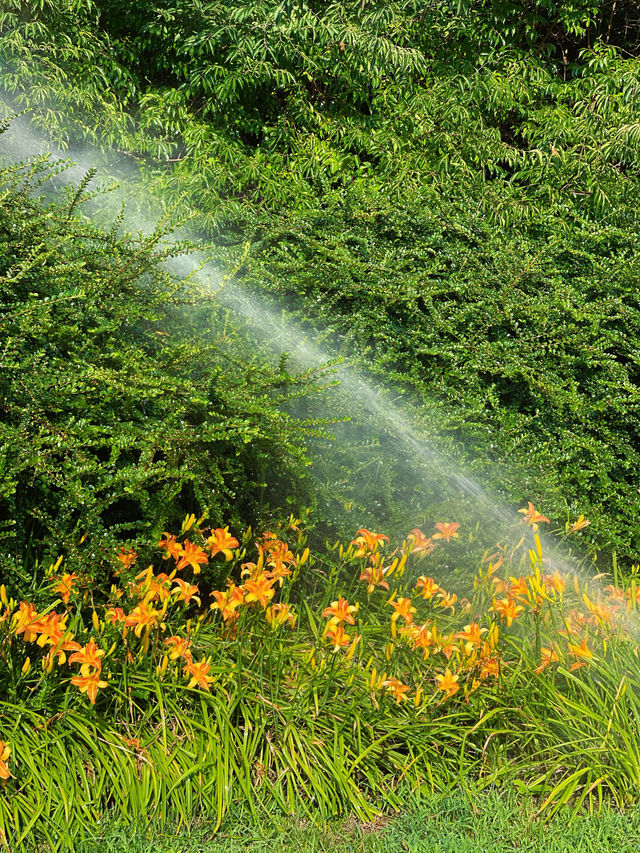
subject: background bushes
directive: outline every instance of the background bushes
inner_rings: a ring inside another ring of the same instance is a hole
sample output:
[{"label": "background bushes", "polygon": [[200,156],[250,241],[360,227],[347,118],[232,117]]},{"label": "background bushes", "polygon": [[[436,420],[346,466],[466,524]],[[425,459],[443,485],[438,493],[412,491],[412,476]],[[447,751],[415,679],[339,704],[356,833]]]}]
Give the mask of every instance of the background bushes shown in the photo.
[{"label": "background bushes", "polygon": [[[286,493],[294,499],[304,491],[303,435],[310,425],[298,423],[281,409],[288,387],[300,394],[308,378],[291,376],[246,348],[217,304],[187,280],[175,281],[161,263],[171,250],[159,248],[164,226],[147,238],[118,235],[117,222],[109,234],[73,212],[85,199],[85,188],[53,202],[33,195],[38,185],[57,169],[42,159],[30,166],[5,168],[0,174],[0,316],[2,347],[0,358],[0,516],[2,520],[2,564],[14,570],[6,577],[30,578],[34,561],[63,554],[96,570],[102,560],[108,568],[116,538],[154,537],[190,510],[208,507],[214,516],[223,513],[232,523],[254,517],[258,506],[273,494],[276,506],[286,503],[280,481],[286,477]],[[90,548],[79,548],[84,534],[89,534]]]},{"label": "background bushes", "polygon": [[[196,215],[198,227],[213,239],[220,264],[230,268],[241,259],[247,238],[253,248],[239,275],[311,326],[329,330],[334,348],[374,370],[377,380],[419,402],[412,412],[424,430],[515,508],[526,498],[542,503],[557,525],[581,511],[593,519],[588,534],[598,547],[616,548],[629,564],[638,558],[637,438],[637,211],[640,128],[638,122],[640,13],[636,2],[506,3],[483,0],[462,3],[368,0],[364,3],[157,1],[150,3],[95,0],[91,3],[9,0],[0,16],[1,85],[58,141],[87,141],[126,155],[162,207]],[[128,186],[135,197],[138,178]]]}]

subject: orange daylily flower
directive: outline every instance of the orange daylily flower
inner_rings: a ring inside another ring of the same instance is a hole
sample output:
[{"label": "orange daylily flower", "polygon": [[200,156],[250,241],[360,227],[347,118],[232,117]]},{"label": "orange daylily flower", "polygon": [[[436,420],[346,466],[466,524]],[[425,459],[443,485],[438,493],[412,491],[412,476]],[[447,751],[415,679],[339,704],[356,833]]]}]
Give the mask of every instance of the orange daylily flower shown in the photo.
[{"label": "orange daylily flower", "polygon": [[218,528],[211,531],[211,535],[207,539],[207,545],[210,551],[211,558],[215,557],[218,553],[222,553],[229,562],[233,557],[232,549],[238,548],[239,544],[238,540],[229,533],[227,527],[223,528]]},{"label": "orange daylily flower", "polygon": [[66,615],[62,616],[57,613],[53,612],[39,618],[36,622],[31,625],[30,630],[38,634],[37,644],[42,647],[46,645],[55,646],[60,646],[65,642],[72,642],[72,636],[66,632]]},{"label": "orange daylily flower", "polygon": [[486,632],[487,628],[481,628],[478,623],[472,622],[471,624],[464,627],[463,631],[457,632],[453,638],[464,642],[466,654],[470,654],[475,649],[481,648],[483,643],[483,636]]},{"label": "orange daylily flower", "polygon": [[457,523],[447,523],[439,522],[435,524],[435,529],[439,532],[433,533],[432,540],[443,539],[448,542],[450,542],[452,538],[458,538],[459,535],[457,531],[461,524]]},{"label": "orange daylily flower", "polygon": [[392,614],[391,621],[396,622],[401,616],[407,625],[411,624],[413,621],[413,614],[417,613],[416,608],[412,606],[412,598],[402,597],[395,600],[393,598],[388,601],[388,604],[394,608],[394,614]]},{"label": "orange daylily flower", "polygon": [[68,605],[71,594],[75,594],[74,584],[76,584],[78,580],[78,575],[75,573],[64,573],[53,588],[53,591],[59,593],[62,600],[65,605]]},{"label": "orange daylily flower", "polygon": [[576,532],[585,528],[590,525],[590,521],[588,520],[581,514],[577,520],[573,523],[570,526],[568,522],[566,524],[566,534],[571,535]]},{"label": "orange daylily flower", "polygon": [[210,606],[211,610],[219,610],[224,622],[229,623],[238,618],[237,608],[244,603],[244,592],[243,588],[237,587],[232,583],[226,591],[214,591],[210,594],[215,600]]},{"label": "orange daylily flower", "polygon": [[371,594],[377,586],[378,586],[389,591],[389,585],[385,578],[385,572],[383,566],[379,564],[378,565],[372,564],[364,569],[358,580],[367,582],[367,594]]},{"label": "orange daylily flower", "polygon": [[437,648],[437,651],[443,654],[446,658],[449,661],[455,649],[452,637],[450,636],[446,638],[441,637],[439,644]]},{"label": "orange daylily flower", "polygon": [[613,585],[609,585],[604,587],[604,591],[608,593],[609,600],[617,604],[622,604],[625,600],[625,592],[622,588],[618,587],[614,587]]},{"label": "orange daylily flower", "polygon": [[274,596],[275,592],[273,588],[274,581],[263,574],[255,578],[247,580],[244,585],[245,598],[244,599],[247,604],[254,602],[258,603],[263,609],[266,608],[269,602]]},{"label": "orange daylily flower", "polygon": [[69,664],[76,663],[81,663],[81,675],[88,676],[92,667],[99,673],[102,667],[101,659],[105,654],[104,650],[100,649],[92,638],[84,647],[70,656],[69,660]]},{"label": "orange daylily flower", "polygon": [[570,666],[569,670],[572,671],[586,665],[586,662],[594,658],[594,653],[587,647],[587,639],[584,637],[579,645],[573,644],[568,644],[569,654],[570,656],[578,658],[578,660]]},{"label": "orange daylily flower", "polygon": [[452,674],[449,668],[447,668],[444,674],[435,676],[438,690],[442,691],[444,694],[442,701],[444,701],[454,695],[459,689],[459,676]]},{"label": "orange daylily flower", "polygon": [[66,656],[65,652],[70,651],[78,651],[83,647],[73,639],[73,635],[71,633],[67,633],[60,639],[58,641],[55,645],[51,644],[53,646],[48,653],[47,657],[52,656],[57,658],[58,665],[60,666],[64,664],[66,660]]},{"label": "orange daylily flower", "polygon": [[517,605],[514,600],[508,599],[498,599],[493,601],[492,609],[501,618],[506,620],[507,627],[511,627],[512,623],[525,609],[520,605]]},{"label": "orange daylily flower", "polygon": [[11,774],[8,765],[8,760],[11,754],[11,750],[8,744],[1,740],[0,741],[0,779],[5,780],[10,778]]},{"label": "orange daylily flower", "polygon": [[121,548],[117,554],[116,557],[125,570],[133,564],[137,558],[137,552],[131,549],[127,549]]},{"label": "orange daylily flower", "polygon": [[278,542],[276,535],[270,531],[264,531],[255,544],[260,555],[264,556],[273,543]]},{"label": "orange daylily flower", "polygon": [[445,609],[450,608],[453,614],[455,610],[454,606],[457,601],[457,594],[453,593],[448,593],[442,589],[438,594],[437,597],[439,599],[435,604],[436,607],[441,607]]},{"label": "orange daylily flower", "polygon": [[188,664],[192,662],[191,654],[189,650],[191,645],[190,639],[176,636],[172,636],[164,640],[165,645],[169,647],[169,657],[172,661],[181,658],[187,659]]},{"label": "orange daylily flower", "polygon": [[178,561],[183,552],[182,545],[178,542],[177,537],[166,532],[163,533],[163,539],[159,540],[158,546],[167,552],[163,557],[163,559],[168,559],[171,557]]},{"label": "orange daylily flower", "polygon": [[176,566],[177,571],[189,566],[193,567],[192,568],[195,575],[201,572],[200,565],[208,564],[209,560],[207,554],[195,543],[191,543],[188,539],[184,542],[182,555]]},{"label": "orange daylily flower", "polygon": [[541,664],[533,671],[536,673],[540,673],[552,663],[560,661],[557,651],[553,648],[543,647],[541,650]]},{"label": "orange daylily flower", "polygon": [[268,554],[269,558],[267,562],[268,565],[280,563],[295,564],[296,560],[287,543],[280,540],[275,540],[272,544],[268,546]]},{"label": "orange daylily flower", "polygon": [[157,601],[162,602],[166,601],[170,598],[171,592],[169,588],[172,578],[164,572],[157,575],[153,575],[153,567],[149,566],[147,569],[136,576],[136,580],[143,581],[139,584],[130,584],[129,592],[131,596],[145,597],[147,601]]},{"label": "orange daylily flower", "polygon": [[78,687],[81,693],[86,693],[91,703],[95,704],[98,689],[106,688],[109,682],[101,680],[99,672],[96,671],[88,675],[75,676],[71,678],[71,684]]},{"label": "orange daylily flower", "polygon": [[118,622],[125,622],[125,614],[123,609],[119,607],[114,607],[106,610],[105,615],[105,620],[110,622],[112,626]]},{"label": "orange daylily flower", "polygon": [[509,582],[502,579],[498,577],[495,577],[490,580],[494,586],[494,593],[499,594],[508,594],[511,588],[511,584]]},{"label": "orange daylily flower", "polygon": [[142,601],[136,606],[132,612],[125,617],[125,627],[134,627],[134,633],[140,638],[143,629],[147,626],[152,626],[158,623],[161,615],[161,612],[149,606],[149,601]]},{"label": "orange daylily flower", "polygon": [[[331,621],[326,626],[323,637],[329,640],[333,647],[333,651],[334,653],[338,652],[340,648],[350,645],[351,641],[350,637],[345,631],[344,626]],[[358,639],[357,635],[354,642]]]},{"label": "orange daylily flower", "polygon": [[543,576],[543,582],[547,592],[554,591],[561,595],[564,592],[566,584],[565,578],[555,569],[553,575],[547,574]]},{"label": "orange daylily flower", "polygon": [[615,620],[614,611],[612,607],[602,603],[598,595],[598,602],[592,602],[585,593],[583,595],[583,599],[587,607],[593,616],[595,622],[599,622],[610,625],[613,625]]},{"label": "orange daylily flower", "polygon": [[264,567],[263,560],[260,559],[258,564],[251,562],[241,563],[241,577],[242,579],[246,578],[255,579],[264,573]]},{"label": "orange daylily flower", "polygon": [[22,633],[25,642],[37,642],[42,648],[46,645],[54,647],[48,658],[52,662],[51,654],[58,656],[59,665],[63,664],[66,659],[65,651],[73,650],[81,648],[79,644],[74,641],[73,636],[66,628],[66,616],[54,612],[41,616],[37,614],[33,605],[21,601],[18,613],[14,615],[14,632],[17,636]]},{"label": "orange daylily flower", "polygon": [[551,520],[537,512],[532,502],[528,501],[528,509],[519,509],[518,512],[523,514],[522,522],[530,524],[535,533],[538,529],[538,522],[548,522]]},{"label": "orange daylily flower", "polygon": [[173,582],[177,585],[172,588],[171,593],[176,595],[176,601],[183,601],[188,605],[192,599],[197,601],[198,605],[201,605],[201,601],[198,595],[199,589],[197,585],[188,584],[188,583],[180,578],[176,578]]},{"label": "orange daylily flower", "polygon": [[330,606],[324,609],[322,613],[323,618],[330,618],[332,623],[337,624],[344,622],[355,626],[355,620],[352,614],[357,612],[357,606],[349,605],[348,600],[339,595],[338,600],[332,602]]},{"label": "orange daylily flower", "polygon": [[210,690],[210,684],[214,682],[215,678],[208,675],[211,669],[208,657],[199,663],[189,662],[184,668],[184,672],[187,677],[191,676],[188,686],[189,690],[197,685],[208,691]]},{"label": "orange daylily flower", "polygon": [[34,642],[37,638],[39,629],[38,624],[40,618],[34,605],[23,601],[19,605],[19,611],[14,615],[13,624],[13,631],[15,635],[24,634],[23,638],[25,642]]},{"label": "orange daylily flower", "polygon": [[384,687],[393,694],[397,705],[403,701],[406,701],[407,697],[405,694],[411,689],[409,685],[404,684],[396,678],[392,677],[382,682],[382,687]]},{"label": "orange daylily flower", "polygon": [[415,528],[410,531],[409,537],[407,537],[410,547],[410,552],[424,556],[428,555],[434,550],[435,546],[433,539],[424,535],[420,529]]},{"label": "orange daylily flower", "polygon": [[527,577],[510,577],[509,579],[510,583],[507,590],[507,594],[510,599],[527,600],[530,598],[530,591]]},{"label": "orange daylily flower", "polygon": [[420,594],[422,598],[428,601],[432,599],[436,593],[442,590],[432,577],[421,575],[416,579],[416,588],[420,590]]},{"label": "orange daylily flower", "polygon": [[[500,672],[501,662],[499,658],[493,655],[482,658],[479,662],[480,669],[479,672],[479,678],[482,680],[492,677],[493,678],[497,678]],[[505,666],[504,662],[502,662],[502,666]]]},{"label": "orange daylily flower", "polygon": [[586,628],[591,619],[581,612],[574,609],[570,610],[565,619],[565,623],[567,631],[561,631],[560,633],[566,636],[573,634],[579,635],[585,627]]},{"label": "orange daylily flower", "polygon": [[430,624],[428,621],[421,625],[413,624],[406,625],[400,630],[400,634],[409,644],[413,650],[422,649],[425,661],[429,655],[429,651],[434,645],[434,640],[432,632],[430,628]]},{"label": "orange daylily flower", "polygon": [[386,541],[390,541],[386,535],[373,532],[363,528],[357,531],[358,536],[349,544],[358,546],[353,556],[358,557],[369,555],[376,552],[381,542]]},{"label": "orange daylily flower", "polygon": [[291,570],[280,561],[268,563],[270,570],[265,572],[265,576],[274,582],[282,586],[284,578],[289,576],[292,574]]}]

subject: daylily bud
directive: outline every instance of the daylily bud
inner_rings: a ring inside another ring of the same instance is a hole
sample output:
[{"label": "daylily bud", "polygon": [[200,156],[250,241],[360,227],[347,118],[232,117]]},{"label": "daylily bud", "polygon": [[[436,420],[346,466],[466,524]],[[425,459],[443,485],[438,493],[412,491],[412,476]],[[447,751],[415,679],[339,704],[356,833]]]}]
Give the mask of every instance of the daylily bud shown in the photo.
[{"label": "daylily bud", "polygon": [[141,647],[143,653],[147,654],[150,644],[150,637],[149,628],[146,628],[144,634]]},{"label": "daylily bud", "polygon": [[351,660],[353,657],[358,643],[360,638],[356,635],[349,648],[345,656],[345,660]]},{"label": "daylily bud", "polygon": [[408,554],[404,554],[401,559],[398,565],[396,572],[397,576],[403,576],[406,566],[407,558]]},{"label": "daylily bud", "polygon": [[100,629],[100,621],[96,611],[94,610],[93,609],[92,616],[92,621],[94,629],[98,632]]},{"label": "daylily bud", "polygon": [[27,657],[25,660],[23,665],[21,669],[22,674],[27,674],[31,668],[31,664],[30,657]]}]

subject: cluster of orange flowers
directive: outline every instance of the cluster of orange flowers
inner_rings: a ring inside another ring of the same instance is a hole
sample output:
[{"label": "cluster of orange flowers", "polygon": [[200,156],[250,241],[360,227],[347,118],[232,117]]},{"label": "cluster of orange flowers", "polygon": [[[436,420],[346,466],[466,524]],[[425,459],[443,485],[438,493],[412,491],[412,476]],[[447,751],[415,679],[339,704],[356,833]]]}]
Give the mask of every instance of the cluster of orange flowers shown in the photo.
[{"label": "cluster of orange flowers", "polygon": [[372,532],[366,529],[358,529],[356,538],[350,543],[352,547],[351,556],[355,558],[365,557],[367,562],[362,571],[359,580],[367,582],[367,593],[371,594],[378,587],[389,590],[388,577],[395,573],[399,575],[403,573],[407,558],[411,553],[423,557],[432,552],[440,540],[450,542],[452,538],[458,538],[459,523],[435,523],[435,532],[428,538],[417,528],[412,530],[403,545],[402,549],[394,551],[389,558],[391,562],[385,567],[382,553],[379,549],[382,543],[390,541],[385,535]]},{"label": "cluster of orange flowers", "polygon": [[[165,561],[172,561],[174,566],[155,574],[152,565],[140,572],[127,585],[111,587],[113,604],[105,608],[102,621],[92,605],[92,622],[96,637],[101,636],[105,626],[118,628],[123,642],[130,631],[141,643],[142,654],[148,653],[153,631],[165,631],[168,607],[177,604],[202,606],[199,587],[177,575],[189,567],[196,574],[220,553],[228,562],[234,558],[239,542],[225,527],[207,531],[198,531],[202,544],[186,539],[181,543],[176,536],[165,532],[158,543]],[[43,671],[51,672],[55,664],[80,664],[80,671],[69,680],[95,704],[98,690],[109,686],[102,676],[102,659],[106,656],[93,637],[82,646],[67,625],[82,587],[89,582],[74,573],[57,574],[62,559],[50,568],[54,577],[51,588],[60,598],[66,609],[64,613],[53,611],[38,613],[34,604],[22,601],[15,610],[9,606],[4,592],[5,611],[0,616],[0,622],[10,620],[10,635],[38,645],[46,651],[42,658]],[[294,626],[297,620],[294,608],[285,602],[273,602],[276,591],[298,563],[302,564],[308,558],[308,548],[297,561],[288,545],[268,531],[257,541],[258,561],[241,563],[242,584],[238,586],[230,579],[226,590],[212,592],[211,611],[219,611],[228,636],[234,636],[240,608],[254,606],[264,610],[266,623],[274,629],[286,624]],[[209,657],[197,662],[193,659],[191,638],[173,635],[164,640],[165,654],[158,672],[163,673],[171,661],[179,663],[190,688],[197,686],[208,691],[213,680]],[[120,566],[116,574],[135,571],[137,552],[122,548],[116,556]],[[189,516],[183,525],[183,533],[193,529],[196,516]],[[32,665],[28,656],[22,670],[25,675]],[[134,662],[127,643],[127,661]]]},{"label": "cluster of orange flowers", "polygon": [[[232,560],[240,543],[224,528],[216,528],[203,540],[204,548],[187,539],[181,544],[175,536],[165,532],[158,545],[164,552],[164,560],[174,559],[175,565],[171,572],[154,574],[152,567],[136,576],[137,583],[129,584],[129,595],[139,599],[138,604],[127,616],[121,608],[109,608],[105,617],[112,623],[123,622],[125,629],[132,628],[138,637],[143,636],[143,648],[148,647],[149,627],[162,624],[169,599],[189,605],[194,600],[200,607],[199,587],[176,577],[176,573],[188,567],[196,574],[216,555],[222,554],[228,562]],[[229,638],[235,637],[237,628],[236,624],[242,607],[254,605],[264,609],[266,622],[274,629],[284,624],[295,625],[296,617],[292,606],[281,602],[271,604],[278,586],[282,586],[283,580],[292,574],[292,568],[297,562],[287,544],[270,532],[266,532],[257,542],[258,562],[241,563],[241,576],[245,581],[240,585],[229,579],[226,590],[214,590],[210,595],[215,599],[208,609],[219,612]],[[190,639],[174,635],[164,641],[167,651],[160,671],[166,669],[168,661],[180,662],[189,688],[197,686],[208,691],[214,680],[209,657],[197,663],[193,660]],[[130,566],[131,554],[123,551],[119,557],[124,566]],[[308,550],[300,559],[301,564],[308,557]],[[191,518],[184,524],[189,530]]]},{"label": "cluster of orange flowers", "polygon": [[[12,621],[12,631],[15,636],[22,636],[25,642],[30,643],[35,642],[41,647],[49,649],[42,661],[44,671],[51,671],[55,663],[62,666],[67,660],[67,652],[72,652],[68,659],[68,664],[80,663],[80,674],[71,678],[71,684],[78,687],[81,692],[85,692],[94,704],[98,689],[106,687],[108,682],[101,680],[103,650],[99,649],[93,639],[83,646],[75,640],[74,635],[67,630],[67,615],[54,612],[38,614],[34,605],[22,601]],[[30,667],[30,658],[27,657],[22,671],[26,673]]]},{"label": "cluster of orange flowers", "polygon": [[[557,571],[544,572],[540,539],[535,535],[537,552],[530,552],[531,572],[503,579],[497,575],[504,559],[499,559],[477,574],[474,584],[483,602],[481,614],[474,611],[475,604],[440,586],[434,578],[420,573],[410,584],[402,582],[409,557],[421,559],[459,536],[457,523],[438,522],[429,537],[415,527],[400,547],[387,554],[388,536],[361,528],[342,555],[358,566],[358,582],[367,586],[355,604],[340,594],[321,611],[325,621],[320,648],[312,643],[309,651],[325,662],[327,648],[367,681],[375,706],[379,691],[386,691],[399,706],[412,696],[416,708],[420,706],[425,688],[441,703],[458,694],[466,700],[483,684],[495,684],[510,665],[499,650],[501,634],[528,614],[545,622],[547,604],[563,604],[567,579]],[[246,554],[228,528],[197,530],[194,516],[187,517],[182,529],[183,541],[165,531],[158,543],[165,571],[154,572],[153,565],[136,574],[137,553],[123,548],[117,555],[122,584],[112,586],[110,603],[99,618],[89,593],[79,597],[90,581],[74,573],[60,572],[61,560],[56,563],[51,587],[66,609],[62,614],[52,609],[39,613],[33,604],[23,601],[16,606],[7,602],[6,593],[0,586],[0,599],[5,606],[0,622],[9,624],[9,635],[41,648],[43,670],[50,673],[56,665],[80,665],[69,681],[94,704],[99,690],[109,686],[102,667],[119,643],[112,630],[117,629],[129,663],[135,662],[131,652],[134,637],[143,656],[160,648],[163,661],[155,669],[160,677],[172,663],[177,677],[187,679],[189,689],[197,687],[208,692],[215,680],[210,657],[195,661],[190,620],[184,637],[176,633],[160,639],[167,626],[170,606],[199,606],[197,623],[217,621],[226,639],[237,638],[241,612],[259,611],[270,630],[296,625],[297,614],[289,602],[277,600],[283,585],[309,559],[309,548],[296,556],[287,543],[268,531],[256,541],[256,562],[240,562]],[[640,605],[640,588],[621,589],[610,585],[593,601],[575,577],[573,587],[586,609],[562,610],[562,645],[548,641],[541,649],[535,672],[542,673],[550,664],[566,661],[570,671],[585,666],[597,655],[589,645],[590,639],[613,628],[618,615]],[[190,568],[195,576],[217,556],[240,563],[235,580],[229,578],[225,589],[211,591],[212,603],[203,609],[199,586],[179,575]],[[81,643],[67,625],[75,610],[86,608],[90,600],[94,635]],[[368,623],[362,613],[372,611],[376,590],[385,590],[383,608],[389,620],[381,625],[376,614]],[[535,532],[546,519],[530,503],[522,518]],[[8,778],[9,746],[0,740],[0,779]],[[368,637],[367,662],[355,658],[356,648],[364,646]],[[568,534],[589,525],[582,516],[567,530]],[[402,678],[384,671],[393,659]],[[28,673],[31,664],[28,656],[21,671]],[[389,633],[380,648],[380,631]],[[428,660],[433,668],[426,674],[423,663]]]},{"label": "cluster of orange flowers", "polygon": [[333,647],[333,651],[337,652],[340,648],[350,646],[348,658],[352,656],[359,639],[358,634],[352,639],[346,632],[345,625],[355,625],[355,615],[359,607],[350,604],[341,596],[336,600],[322,612],[323,618],[329,618],[322,635]]},{"label": "cluster of orange flowers", "polygon": [[582,600],[586,608],[586,612],[572,607],[563,618],[564,626],[557,634],[567,642],[563,649],[559,643],[549,645],[541,649],[541,661],[535,671],[539,673],[553,663],[561,663],[566,656],[571,671],[587,666],[597,655],[589,643],[598,640],[604,651],[608,638],[614,633],[620,638],[630,638],[624,624],[624,615],[635,609],[640,601],[640,596],[633,586],[625,591],[621,588],[610,585],[604,588],[605,595],[599,593],[596,600],[592,601],[585,589],[582,594]]},{"label": "cluster of orange flowers", "polygon": [[[479,621],[471,621],[460,630],[441,631],[434,617],[418,622],[418,607],[428,602],[435,612],[439,611],[449,619],[455,615],[457,603],[465,614],[473,608],[471,603],[444,589],[432,578],[422,574],[416,579],[411,597],[394,592],[386,603],[393,609],[390,622],[391,640],[385,648],[385,658],[389,661],[399,641],[411,650],[420,652],[423,660],[435,655],[441,655],[447,661],[443,671],[434,675],[435,686],[444,701],[462,690],[466,699],[486,681],[495,682],[510,664],[499,652],[499,621],[509,629],[523,613],[540,614],[543,602],[562,603],[567,579],[556,570],[548,574],[541,573],[542,555],[537,531],[540,523],[550,521],[529,502],[527,509],[519,510],[535,535],[538,561],[532,551],[532,570],[530,574],[502,580],[495,575],[504,560],[499,559],[476,578],[476,589],[481,581],[490,588],[491,601],[486,624],[483,628]],[[458,537],[459,523],[442,522],[435,525],[435,532],[428,538],[417,528],[412,531],[401,547],[385,558],[381,546],[390,540],[385,536],[362,528],[352,543],[352,558],[365,558],[366,564],[359,577],[367,586],[368,596],[378,587],[390,592],[390,578],[403,575],[407,556],[413,553],[422,557],[432,552],[440,540],[448,542]],[[588,627],[612,627],[615,613],[624,606],[628,609],[640,600],[640,586],[635,593],[607,586],[608,599],[592,602],[584,592],[587,615],[573,610],[564,618],[566,629],[558,634],[567,638],[566,653],[571,670],[584,666],[595,656],[581,632]],[[344,625],[354,625],[358,607],[341,597],[322,613],[330,619],[323,636],[329,639],[335,652],[348,645],[350,655],[358,635],[352,643]],[[407,700],[412,688],[398,678],[380,674],[374,668],[370,678],[370,688],[385,688],[399,704]],[[562,651],[550,645],[541,649],[541,657],[537,672],[562,659]],[[565,531],[570,534],[587,526],[589,522],[582,516]],[[415,696],[416,707],[420,704],[424,687],[417,686]],[[573,582],[577,592],[580,585],[576,577]]]},{"label": "cluster of orange flowers", "polygon": [[[465,691],[466,696],[484,681],[499,674],[501,663],[496,651],[498,636],[497,625],[487,630],[474,622],[466,626],[463,631],[441,634],[435,621],[416,622],[417,609],[412,598],[394,593],[386,603],[394,609],[391,618],[391,633],[393,641],[399,639],[411,649],[421,651],[423,660],[440,652],[450,664],[458,664],[454,674],[448,665],[443,674],[435,674],[435,684],[445,700],[459,691],[460,674],[464,669],[469,674]],[[389,537],[361,528],[351,543],[350,558],[367,560],[358,580],[367,583],[367,595],[371,595],[377,587],[390,591],[389,581],[392,576],[401,577],[404,572],[408,555],[413,554],[423,557],[431,553],[439,540],[449,542],[458,536],[459,523],[439,522],[430,538],[417,528],[413,529],[402,546],[386,559],[381,548]],[[347,632],[346,625],[354,626],[359,605],[352,605],[340,595],[322,614],[328,620],[322,636],[329,642],[335,652],[348,647],[346,658],[352,657],[360,637],[356,633],[353,639]],[[419,575],[414,586],[414,593],[422,600],[450,615],[454,615],[457,596],[438,585],[432,577]],[[381,674],[375,668],[370,678],[370,688],[384,688],[392,694],[398,704],[406,700],[412,687],[396,678]],[[386,645],[385,656],[389,659],[395,647],[395,642]],[[416,705],[421,701],[422,688],[416,690]],[[465,608],[470,608],[469,602],[463,601]]]},{"label": "cluster of orange flowers", "polygon": [[256,562],[248,562],[241,564],[241,577],[245,581],[238,587],[232,580],[228,580],[226,590],[214,591],[210,595],[215,599],[209,609],[218,610],[230,637],[236,637],[236,624],[241,608],[250,604],[265,610],[265,618],[271,627],[276,628],[287,623],[294,628],[296,621],[296,614],[289,604],[281,602],[271,604],[276,592],[276,587],[281,587],[285,578],[291,576],[293,567],[306,561],[309,552],[307,548],[298,562],[287,544],[268,531],[256,542],[259,556]]}]

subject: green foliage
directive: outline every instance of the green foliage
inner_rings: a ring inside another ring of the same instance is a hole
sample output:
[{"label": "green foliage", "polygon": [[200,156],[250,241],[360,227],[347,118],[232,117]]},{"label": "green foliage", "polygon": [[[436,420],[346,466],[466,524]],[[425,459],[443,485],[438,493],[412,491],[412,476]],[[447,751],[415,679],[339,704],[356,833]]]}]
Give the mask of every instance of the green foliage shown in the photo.
[{"label": "green foliage", "polygon": [[[73,214],[88,199],[82,185],[65,203],[37,200],[33,192],[56,168],[42,159],[30,165],[4,169],[0,174],[0,318],[2,347],[0,361],[0,509],[2,520],[2,565],[27,581],[35,561],[64,553],[94,569],[114,536],[154,536],[184,515],[184,504],[228,512],[230,521],[249,520],[272,492],[278,504],[279,482],[295,473],[294,482],[302,486],[302,436],[312,425],[293,420],[281,407],[288,394],[303,394],[309,377],[293,377],[246,350],[224,313],[206,293],[200,293],[189,280],[175,281],[164,269],[161,260],[188,247],[162,248],[164,225],[148,237],[133,237],[104,232]],[[91,554],[77,548],[85,532],[91,533]]]},{"label": "green foliage", "polygon": [[328,188],[348,186],[355,180],[375,178],[380,190],[408,196],[436,179],[446,193],[490,189],[486,213],[504,225],[517,223],[530,205],[565,199],[582,209],[635,216],[634,194],[638,131],[634,105],[638,86],[636,51],[638,36],[633,3],[601,4],[588,0],[567,4],[535,2],[518,5],[490,2],[420,4],[412,0],[358,4],[298,2],[223,3],[168,0],[152,3],[28,4],[12,0],[0,18],[3,85],[36,113],[48,129],[132,152],[146,160],[162,193],[188,194],[190,207],[200,207],[203,223],[213,231],[245,223],[283,207],[315,209]]},{"label": "green foliage", "polygon": [[254,243],[246,280],[288,304],[292,290],[301,297],[294,307],[301,318],[327,324],[343,354],[374,360],[376,375],[393,384],[409,379],[425,405],[414,416],[431,433],[465,457],[506,500],[539,499],[561,524],[568,512],[588,512],[598,544],[613,546],[629,561],[637,558],[636,444],[632,427],[637,414],[635,269],[640,127],[638,123],[640,14],[636,2],[460,0],[330,3],[155,0],[151,3],[98,0],[90,3],[8,0],[0,14],[1,84],[56,138],[109,146],[134,158],[159,204],[197,215],[197,224],[220,244],[219,257],[225,265],[238,258],[247,237]]},{"label": "green foliage", "polygon": [[557,208],[511,234],[498,231],[476,212],[474,203],[444,201],[435,191],[425,192],[411,208],[387,202],[374,193],[359,196],[353,191],[348,205],[331,205],[313,222],[302,216],[274,226],[253,248],[245,276],[254,287],[267,288],[296,306],[300,321],[327,330],[334,352],[359,359],[379,381],[405,390],[405,397],[418,399],[415,414],[451,453],[462,447],[466,465],[506,501],[538,500],[559,521],[583,512],[594,522],[597,540],[635,559],[640,501],[636,486],[640,459],[636,435],[640,397],[638,272],[640,245],[628,230],[576,219],[566,224]]},{"label": "green foliage", "polygon": [[458,0],[448,4],[455,16],[455,25],[465,32],[470,50],[477,50],[479,45],[491,49],[507,46],[522,50],[535,50],[537,54],[556,55],[566,66],[569,57],[573,58],[580,48],[601,41],[629,49],[637,46],[640,34],[637,3],[633,0],[624,0],[618,3],[613,0],[571,0],[567,2],[555,2],[551,0],[521,0],[515,3],[504,0]]}]

